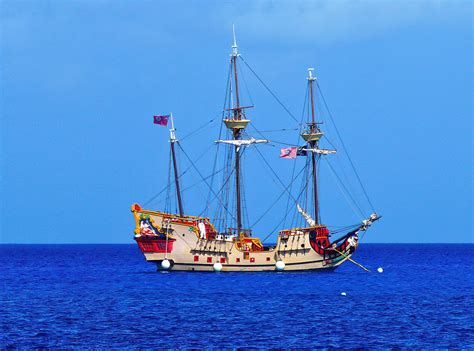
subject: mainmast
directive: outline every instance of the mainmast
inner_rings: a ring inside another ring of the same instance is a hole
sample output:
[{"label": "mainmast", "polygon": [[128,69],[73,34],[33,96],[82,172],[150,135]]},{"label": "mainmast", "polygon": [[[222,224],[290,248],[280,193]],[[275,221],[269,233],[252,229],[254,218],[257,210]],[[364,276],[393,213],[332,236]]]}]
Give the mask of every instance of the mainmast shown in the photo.
[{"label": "mainmast", "polygon": [[177,169],[177,163],[175,151],[175,144],[177,140],[176,139],[175,133],[174,122],[172,114],[170,114],[171,120],[170,139],[170,143],[172,158],[173,166],[175,181],[176,192],[179,211],[179,214],[182,218],[184,215],[180,188],[179,179],[179,175]]},{"label": "mainmast", "polygon": [[[232,111],[231,118],[224,119],[225,126],[232,131],[234,141],[241,139],[242,132],[250,121],[243,116],[243,109],[247,107],[240,106],[238,74],[237,66],[238,50],[235,34],[235,30],[233,26],[233,41],[231,59],[231,63],[235,88],[234,90],[235,96],[234,104],[230,110]],[[236,216],[237,234],[240,234],[242,227],[241,193],[240,178],[240,145],[237,141],[234,146],[235,160],[235,180],[236,202]]]},{"label": "mainmast", "polygon": [[[303,139],[306,141],[310,150],[319,150],[318,143],[323,134],[319,129],[317,125],[318,124],[315,119],[314,91],[313,82],[317,79],[313,75],[314,68],[308,68],[308,77],[309,91],[311,106],[311,122],[308,123],[308,130],[302,134]],[[318,198],[317,175],[317,165],[316,152],[311,152],[312,168],[313,189],[314,203],[314,220],[316,225],[320,224],[319,213],[319,202]]]},{"label": "mainmast", "polygon": [[[232,140],[217,140],[216,143],[222,143],[230,145],[234,147],[235,165],[234,163],[235,178],[236,224],[236,228],[230,228],[231,231],[236,230],[239,236],[242,232],[249,235],[250,231],[242,229],[242,211],[241,188],[241,181],[240,160],[242,147],[248,147],[254,144],[268,143],[269,141],[265,139],[256,139],[252,137],[248,138],[242,138],[243,131],[250,122],[245,115],[244,110],[254,106],[241,106],[240,102],[237,60],[239,56],[235,35],[235,31],[233,27],[233,41],[230,65],[230,77],[229,81],[230,89],[229,101],[229,106],[230,107],[225,109],[226,112],[223,121],[228,129],[232,132]],[[232,90],[232,84],[235,86]]]},{"label": "mainmast", "polygon": [[[235,145],[235,174],[236,196],[236,210],[237,230],[237,234],[240,234],[242,227],[241,201],[241,197],[240,176],[240,147],[237,145]],[[231,57],[234,74],[235,90],[235,104],[233,112],[233,119],[239,121],[237,120],[241,120],[242,111],[240,107],[239,93],[238,80],[237,61],[238,53],[235,34],[235,29],[233,26],[233,38],[234,40],[232,48],[232,53]],[[243,128],[233,128],[233,140],[240,140],[241,133]]]}]

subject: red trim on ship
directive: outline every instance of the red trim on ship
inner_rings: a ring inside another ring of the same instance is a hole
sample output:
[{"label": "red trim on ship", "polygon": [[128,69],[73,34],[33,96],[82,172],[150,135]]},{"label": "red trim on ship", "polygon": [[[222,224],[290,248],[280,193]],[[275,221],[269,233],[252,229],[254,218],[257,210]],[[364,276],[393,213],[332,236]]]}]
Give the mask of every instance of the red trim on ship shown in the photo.
[{"label": "red trim on ship", "polygon": [[[332,250],[332,246],[329,240],[329,230],[325,227],[321,227],[316,229],[310,233],[310,243],[312,248],[321,255],[326,255],[330,254],[331,255],[340,256],[335,250]],[[346,238],[336,247],[337,251],[344,252],[347,250],[350,245],[348,240],[350,238]]]},{"label": "red trim on ship", "polygon": [[310,243],[312,248],[317,252],[322,255],[324,255],[325,251],[324,249],[330,247],[329,236],[329,230],[325,227],[320,227],[313,229],[310,233]]},{"label": "red trim on ship", "polygon": [[139,237],[135,239],[140,249],[144,253],[167,253],[165,252],[171,253],[173,250],[173,245],[176,239],[159,239],[152,237],[148,236],[146,237]]}]

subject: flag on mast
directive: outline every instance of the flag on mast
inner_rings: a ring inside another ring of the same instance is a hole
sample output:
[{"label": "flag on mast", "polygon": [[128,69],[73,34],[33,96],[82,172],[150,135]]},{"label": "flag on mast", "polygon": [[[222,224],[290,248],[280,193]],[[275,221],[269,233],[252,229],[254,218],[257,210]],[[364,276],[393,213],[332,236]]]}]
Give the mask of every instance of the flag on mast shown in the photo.
[{"label": "flag on mast", "polygon": [[170,115],[164,115],[156,116],[157,115],[153,116],[153,123],[156,124],[163,126],[167,126]]},{"label": "flag on mast", "polygon": [[291,159],[292,159],[296,158],[297,154],[297,147],[291,147],[289,148],[282,148],[280,152],[280,158]]}]

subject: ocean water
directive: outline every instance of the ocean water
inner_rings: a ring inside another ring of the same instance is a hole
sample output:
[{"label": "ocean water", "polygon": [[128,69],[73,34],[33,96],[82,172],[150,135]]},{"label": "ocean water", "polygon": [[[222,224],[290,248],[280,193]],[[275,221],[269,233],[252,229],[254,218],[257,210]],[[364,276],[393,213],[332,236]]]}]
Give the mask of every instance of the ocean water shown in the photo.
[{"label": "ocean water", "polygon": [[[386,245],[362,244],[354,258],[373,270],[369,274],[348,262],[332,273],[158,273],[152,264],[145,262],[136,245],[0,245],[1,303],[0,348],[108,349],[113,348],[280,348],[421,348],[426,349],[441,348],[474,349],[474,300],[473,281],[474,245]],[[384,274],[376,273],[378,267],[384,267]]]}]

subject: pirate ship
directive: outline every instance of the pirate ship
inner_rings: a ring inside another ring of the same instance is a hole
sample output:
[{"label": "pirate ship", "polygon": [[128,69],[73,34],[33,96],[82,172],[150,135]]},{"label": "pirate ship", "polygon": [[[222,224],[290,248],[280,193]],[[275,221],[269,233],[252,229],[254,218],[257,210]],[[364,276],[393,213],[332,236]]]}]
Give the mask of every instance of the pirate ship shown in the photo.
[{"label": "pirate ship", "polygon": [[[380,218],[375,212],[356,224],[344,228],[340,238],[332,239],[341,229],[332,231],[321,221],[318,191],[318,165],[321,158],[335,154],[337,150],[321,148],[320,143],[324,136],[315,112],[315,91],[318,85],[312,69],[308,69],[307,86],[307,121],[299,125],[303,145],[294,145],[281,149],[280,159],[304,160],[303,168],[300,172],[302,185],[300,192],[295,196],[292,187],[285,185],[277,175],[289,204],[295,211],[298,225],[279,230],[274,245],[267,245],[258,237],[253,236],[252,229],[244,220],[245,205],[243,206],[245,195],[242,179],[242,158],[247,149],[273,143],[259,132],[260,138],[249,136],[247,129],[251,122],[246,111],[254,106],[242,106],[239,88],[239,62],[249,66],[238,51],[235,34],[230,58],[225,107],[222,116],[221,132],[225,126],[226,138],[221,138],[222,132],[216,142],[218,148],[224,149],[224,165],[222,173],[222,185],[214,187],[214,172],[211,178],[203,176],[194,163],[189,162],[210,189],[206,207],[215,206],[214,218],[204,215],[194,216],[185,214],[181,186],[183,174],[178,172],[177,151],[181,151],[188,157],[176,136],[173,115],[155,116],[155,124],[166,125],[171,122],[169,138],[170,152],[170,180],[166,188],[168,195],[174,187],[177,214],[169,206],[162,211],[146,209],[135,203],[131,208],[135,221],[134,238],[147,261],[156,264],[158,270],[185,271],[240,271],[244,272],[273,271],[333,270],[347,260],[354,262],[351,258],[359,243],[359,234]],[[296,178],[293,172],[290,184],[294,183]],[[263,161],[270,166],[268,161]]]}]

